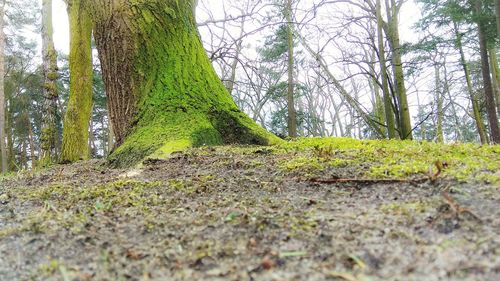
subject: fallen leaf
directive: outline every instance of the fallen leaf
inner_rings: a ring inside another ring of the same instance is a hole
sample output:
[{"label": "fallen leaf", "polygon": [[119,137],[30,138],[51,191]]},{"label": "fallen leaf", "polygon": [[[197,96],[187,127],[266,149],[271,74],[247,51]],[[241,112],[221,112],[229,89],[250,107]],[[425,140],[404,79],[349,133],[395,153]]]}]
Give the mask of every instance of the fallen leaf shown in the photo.
[{"label": "fallen leaf", "polygon": [[271,256],[266,255],[262,260],[261,264],[264,269],[268,270],[274,267],[275,266],[275,262],[269,257]]}]

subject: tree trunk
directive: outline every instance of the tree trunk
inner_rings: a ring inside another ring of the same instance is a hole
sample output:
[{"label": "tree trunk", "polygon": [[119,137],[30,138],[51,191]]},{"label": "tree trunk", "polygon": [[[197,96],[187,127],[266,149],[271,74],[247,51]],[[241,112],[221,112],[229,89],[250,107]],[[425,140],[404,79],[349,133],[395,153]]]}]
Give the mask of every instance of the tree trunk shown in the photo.
[{"label": "tree trunk", "polygon": [[498,63],[498,60],[496,52],[496,48],[491,48],[489,49],[490,59],[490,65],[492,77],[492,81],[494,90],[495,98],[495,103],[497,110],[497,114],[500,114],[500,71]]},{"label": "tree trunk", "polygon": [[21,140],[21,144],[20,159],[19,170],[26,170],[28,166],[27,164],[28,160],[27,150],[26,139],[22,139],[24,140]]},{"label": "tree trunk", "polygon": [[[13,114],[11,108],[7,107],[6,109],[5,118],[5,135],[6,139],[7,169],[9,171],[15,171],[17,168],[14,150],[14,142],[13,129],[12,131],[13,125]],[[6,97],[6,102],[10,105],[9,98],[10,97]]]},{"label": "tree trunk", "polygon": [[458,49],[460,53],[460,61],[463,68],[467,86],[467,88],[471,101],[473,112],[474,119],[478,133],[480,137],[481,144],[487,144],[488,140],[485,127],[480,111],[479,102],[475,93],[474,92],[469,68],[466,60],[462,42],[462,36],[459,31],[458,24],[454,21],[454,30],[456,38],[456,44]]},{"label": "tree trunk", "polygon": [[[68,0],[68,13],[70,24],[70,95],[67,110],[65,115],[61,156],[61,162],[72,162],[89,158],[88,142],[88,128],[91,115],[92,99],[93,73],[92,62],[91,45],[92,23],[89,15],[84,7],[82,0]],[[113,67],[120,68],[119,64]]]},{"label": "tree trunk", "polygon": [[4,60],[5,44],[4,24],[5,6],[5,0],[1,0],[0,3],[0,147],[1,169],[2,173],[6,173],[8,170],[7,151],[5,140],[6,140],[5,129],[6,125],[5,120],[5,101],[4,80],[5,70],[4,66],[5,62]]},{"label": "tree trunk", "polygon": [[379,82],[377,79],[376,70],[375,72],[376,64],[377,53],[374,49],[370,56],[365,50],[365,56],[367,61],[370,61],[370,69],[371,83],[368,84],[372,95],[372,103],[373,111],[376,120],[379,124],[380,130],[385,132],[386,128],[384,127],[385,121],[384,105],[382,98],[380,94],[380,89]]},{"label": "tree trunk", "polygon": [[42,5],[42,49],[44,81],[43,93],[44,97],[43,112],[43,122],[40,139],[41,145],[41,152],[40,165],[44,166],[57,159],[57,155],[56,149],[57,129],[56,118],[58,97],[56,81],[58,77],[57,58],[57,54],[54,47],[53,38],[52,9],[52,0],[43,0]]},{"label": "tree trunk", "polygon": [[91,158],[95,157],[97,153],[95,144],[94,127],[93,120],[91,117],[89,125],[88,138],[89,154],[89,158]]},{"label": "tree trunk", "polygon": [[399,10],[395,0],[391,0],[389,5],[387,6],[388,16],[388,36],[392,51],[392,60],[394,71],[394,78],[399,110],[400,134],[401,139],[413,139],[412,132],[411,120],[407,98],[406,88],[405,87],[404,74],[402,64],[401,50],[399,34],[399,22],[398,18]]},{"label": "tree trunk", "polygon": [[[483,79],[486,107],[490,130],[490,134],[491,142],[495,144],[500,143],[500,135],[497,115],[496,113],[495,102],[492,83],[491,81],[488,54],[487,40],[486,38],[485,29],[482,23],[478,21],[478,32],[480,48],[481,62],[481,67]],[[481,11],[482,0],[476,0],[476,12],[479,14]]]},{"label": "tree trunk", "polygon": [[395,120],[392,101],[387,79],[387,68],[385,58],[385,51],[383,35],[382,29],[383,25],[383,21],[381,13],[381,0],[377,0],[376,7],[377,26],[378,44],[378,52],[381,74],[384,105],[385,116],[388,135],[389,139],[396,139]]},{"label": "tree trunk", "polygon": [[115,146],[114,141],[114,134],[112,124],[108,114],[108,132],[107,149],[107,154],[104,155],[107,156],[111,153],[112,153],[114,146]]},{"label": "tree trunk", "polygon": [[443,99],[444,93],[442,93],[441,88],[441,81],[439,69],[439,67],[436,63],[435,68],[435,92],[437,116],[436,123],[436,142],[440,143],[444,143],[443,124],[444,113],[443,110]]},{"label": "tree trunk", "polygon": [[448,77],[448,73],[446,65],[446,58],[443,64],[444,76],[444,80],[443,96],[445,92],[446,93],[450,102],[451,109],[453,114],[453,116],[455,123],[456,139],[457,141],[461,141],[463,139],[461,131],[460,121],[457,112],[455,104],[455,102],[452,97],[451,94]]},{"label": "tree trunk", "polygon": [[323,57],[319,53],[315,52],[301,35],[295,30],[294,33],[302,45],[310,55],[314,57],[322,70],[323,70],[329,79],[329,81],[335,88],[339,93],[341,97],[365,122],[376,134],[380,138],[384,138],[384,133],[379,126],[363,108],[359,101],[353,98],[337,79],[329,69],[328,65]]},{"label": "tree trunk", "polygon": [[[496,19],[497,29],[498,38],[500,39],[500,0],[495,0]],[[500,115],[500,112],[499,113]]]},{"label": "tree trunk", "polygon": [[191,146],[212,145],[227,143],[266,144],[273,142],[280,142],[278,138],[265,131],[239,110],[215,72],[207,56],[200,40],[194,16],[195,1],[159,0],[140,0],[131,2],[123,0],[109,1],[89,0],[87,6],[91,12],[94,25],[94,34],[101,63],[108,97],[109,111],[117,146],[109,159],[114,166],[131,166],[147,157],[164,157],[171,153]]},{"label": "tree trunk", "polygon": [[26,125],[28,129],[28,136],[30,153],[31,167],[33,169],[35,169],[37,166],[37,161],[35,149],[34,139],[32,127],[32,123],[30,121],[29,113],[25,113],[28,115],[26,121]]},{"label": "tree trunk", "polygon": [[[229,79],[225,84],[227,85],[225,85],[229,93],[232,94],[234,88],[236,77],[236,73],[240,55],[241,55],[243,40],[241,39],[237,42],[235,42],[236,45],[235,56],[232,62],[231,61],[230,71],[230,75]],[[245,26],[245,17],[242,17],[241,22],[239,38],[243,38]]]},{"label": "tree trunk", "polygon": [[285,0],[286,2],[285,14],[288,28],[288,83],[287,98],[288,120],[288,133],[290,138],[297,138],[297,126],[296,113],[294,103],[294,52],[293,39],[292,6],[292,0]]}]

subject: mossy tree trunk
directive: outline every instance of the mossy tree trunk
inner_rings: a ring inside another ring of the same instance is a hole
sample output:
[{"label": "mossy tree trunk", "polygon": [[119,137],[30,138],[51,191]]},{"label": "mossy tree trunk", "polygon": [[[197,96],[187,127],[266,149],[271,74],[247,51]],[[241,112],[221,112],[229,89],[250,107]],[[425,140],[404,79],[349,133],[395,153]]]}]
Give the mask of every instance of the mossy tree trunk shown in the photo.
[{"label": "mossy tree trunk", "polygon": [[[477,23],[478,31],[478,36],[480,48],[481,63],[481,67],[483,80],[485,99],[486,109],[490,130],[490,138],[492,143],[496,144],[500,143],[500,133],[498,120],[496,111],[494,93],[493,87],[490,74],[491,74],[489,62],[488,51],[488,44],[486,36],[486,29],[483,22],[479,19]],[[476,0],[475,5],[476,13],[480,15],[483,9],[482,4],[482,0]]]},{"label": "mossy tree trunk", "polygon": [[287,99],[287,113],[288,111],[287,120],[288,134],[290,138],[297,138],[297,125],[295,105],[294,98],[294,42],[293,33],[292,10],[292,0],[285,0],[285,16],[287,23],[288,30],[287,31],[288,38],[287,39],[288,54],[287,67],[288,76]]},{"label": "mossy tree trunk", "polygon": [[497,32],[498,37],[500,40],[500,0],[495,0],[495,6],[496,16]]},{"label": "mossy tree trunk", "polygon": [[276,137],[265,131],[239,110],[213,69],[200,40],[194,17],[195,0],[180,1],[174,0],[139,0],[131,2],[123,0],[110,1],[98,0],[87,0],[87,7],[91,13],[94,25],[94,34],[102,67],[108,100],[108,107],[117,146],[109,158],[114,166],[130,166],[147,157],[161,157],[190,146],[209,145],[228,143],[267,144],[279,141]]},{"label": "mossy tree trunk", "polygon": [[376,5],[377,30],[378,53],[380,66],[382,85],[384,105],[385,117],[387,129],[388,134],[387,135],[389,139],[396,139],[395,120],[391,93],[389,92],[389,88],[387,72],[386,59],[384,42],[383,33],[383,21],[381,9],[381,0],[377,0]]},{"label": "mossy tree trunk", "polygon": [[379,83],[375,69],[376,69],[377,54],[376,50],[373,50],[370,57],[365,50],[365,55],[368,60],[369,58],[371,62],[370,72],[370,76],[372,77],[370,85],[369,83],[370,90],[373,94],[372,101],[373,99],[373,111],[375,115],[376,120],[379,125],[381,131],[386,132],[386,127],[383,125],[386,123],[385,119],[384,104],[380,92],[380,88]]},{"label": "mossy tree trunk", "polygon": [[43,89],[44,97],[43,124],[40,138],[41,144],[41,152],[40,163],[43,167],[57,159],[57,111],[58,95],[56,81],[58,77],[57,58],[57,54],[54,46],[53,39],[52,8],[52,0],[43,0],[42,5],[42,45],[43,63],[44,85]]},{"label": "mossy tree trunk", "polygon": [[70,25],[70,95],[67,109],[64,120],[63,138],[61,156],[61,162],[72,162],[89,158],[88,139],[88,133],[89,121],[91,116],[93,75],[92,64],[91,44],[92,24],[90,17],[86,9],[84,9],[84,0],[67,0]]},{"label": "mossy tree trunk", "polygon": [[395,88],[397,95],[399,118],[400,137],[404,140],[409,139],[409,140],[413,139],[412,132],[412,128],[406,89],[405,85],[400,42],[399,29],[399,20],[398,18],[400,9],[404,1],[399,1],[397,4],[395,0],[386,0],[386,5],[388,20],[387,35],[392,51],[392,60],[394,72],[394,78]]},{"label": "mossy tree trunk", "polygon": [[8,169],[7,153],[5,129],[6,127],[5,102],[4,79],[5,72],[4,63],[5,35],[4,30],[5,0],[1,0],[0,3],[0,147],[1,169],[1,173],[7,173]]},{"label": "mossy tree trunk", "polygon": [[496,48],[491,48],[489,49],[490,59],[490,65],[492,77],[492,81],[494,90],[496,106],[497,110],[497,114],[500,114],[500,69],[498,64],[498,60],[496,52]]}]

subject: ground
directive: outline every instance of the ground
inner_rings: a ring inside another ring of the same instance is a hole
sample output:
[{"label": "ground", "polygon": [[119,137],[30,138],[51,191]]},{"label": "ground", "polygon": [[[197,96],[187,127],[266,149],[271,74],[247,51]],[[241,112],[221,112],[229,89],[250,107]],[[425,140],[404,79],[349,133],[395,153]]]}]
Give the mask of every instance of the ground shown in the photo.
[{"label": "ground", "polygon": [[240,146],[202,147],[175,153],[163,160],[149,159],[134,169],[111,169],[104,160],[57,166],[42,171],[17,173],[0,179],[0,280],[349,280],[500,280],[500,146],[440,145],[428,143],[388,141],[359,141],[348,139],[303,139],[271,147]]}]

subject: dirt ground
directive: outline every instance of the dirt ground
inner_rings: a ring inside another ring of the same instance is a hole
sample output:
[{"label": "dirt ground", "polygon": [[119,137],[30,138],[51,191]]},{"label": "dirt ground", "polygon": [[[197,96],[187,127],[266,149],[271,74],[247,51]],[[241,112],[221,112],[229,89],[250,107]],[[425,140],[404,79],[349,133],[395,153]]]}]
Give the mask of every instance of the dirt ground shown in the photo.
[{"label": "dirt ground", "polygon": [[255,147],[221,148],[194,149],[173,155],[167,160],[149,160],[140,168],[129,170],[109,169],[104,161],[92,161],[60,166],[34,173],[26,172],[0,180],[0,280],[311,280],[346,280],[350,281],[387,280],[500,280],[500,193],[497,185],[474,182],[460,182],[445,176],[431,176],[423,174],[396,180],[365,178],[363,172],[370,164],[343,165],[285,168],[283,163],[297,157],[312,158],[321,156],[310,151],[278,153],[266,148]]}]

